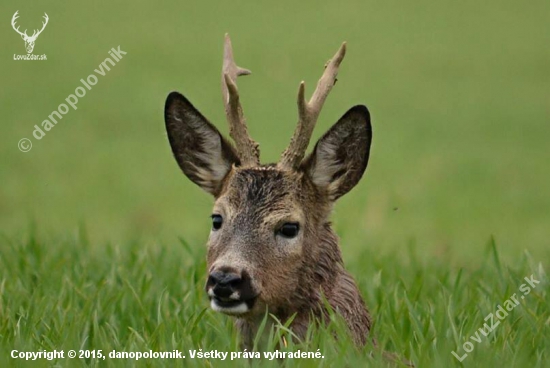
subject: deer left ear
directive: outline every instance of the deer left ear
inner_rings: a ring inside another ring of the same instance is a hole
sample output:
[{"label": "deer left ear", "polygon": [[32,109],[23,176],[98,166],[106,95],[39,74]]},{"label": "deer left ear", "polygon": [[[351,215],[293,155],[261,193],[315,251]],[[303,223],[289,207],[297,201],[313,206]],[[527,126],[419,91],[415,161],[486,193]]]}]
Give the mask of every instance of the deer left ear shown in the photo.
[{"label": "deer left ear", "polygon": [[233,147],[220,133],[185,97],[176,92],[172,92],[167,99],[165,107],[165,119],[169,142],[176,160],[185,175],[196,184],[206,191],[217,197],[220,193],[223,183],[233,164],[239,165],[240,161]]},{"label": "deer left ear", "polygon": [[317,187],[328,192],[329,197],[333,202],[348,192],[359,182],[367,166],[372,136],[372,131],[369,112],[366,106],[358,105],[347,111],[332,128],[320,138],[311,154],[301,163],[301,168]]}]

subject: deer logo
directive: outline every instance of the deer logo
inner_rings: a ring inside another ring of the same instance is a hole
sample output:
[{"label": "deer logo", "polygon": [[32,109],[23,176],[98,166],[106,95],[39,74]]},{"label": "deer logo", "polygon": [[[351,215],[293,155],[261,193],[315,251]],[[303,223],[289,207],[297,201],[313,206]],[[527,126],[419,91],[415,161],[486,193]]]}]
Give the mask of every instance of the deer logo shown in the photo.
[{"label": "deer logo", "polygon": [[25,43],[25,47],[28,54],[32,53],[34,48],[36,39],[42,32],[45,28],[47,24],[49,19],[47,14],[45,12],[44,19],[45,20],[42,24],[42,28],[39,30],[34,30],[32,35],[30,36],[27,35],[27,29],[23,32],[19,31],[19,26],[16,27],[16,20],[19,16],[18,15],[18,11],[16,11],[12,18],[11,23],[12,27],[17,33],[21,35]]},{"label": "deer logo", "polygon": [[327,301],[332,310],[342,315],[357,346],[366,344],[371,324],[371,318],[354,280],[344,268],[337,237],[331,228],[329,217],[334,202],[353,188],[360,180],[367,166],[372,136],[369,111],[363,104],[352,107],[321,137],[310,154],[305,155],[316,122],[326,98],[336,82],[337,73],[346,51],[345,42],[328,63],[310,100],[306,101],[304,81],[300,84],[298,92],[298,124],[289,145],[278,163],[260,164],[259,146],[248,134],[236,82],[238,76],[251,74],[249,70],[238,67],[234,60],[230,37],[226,35],[221,79],[223,100],[234,146],[182,95],[176,92],[169,93],[165,107],[165,120],[168,138],[175,159],[186,177],[216,198],[212,214],[212,227],[208,241],[206,290],[212,310],[236,317],[236,324],[242,335],[244,347],[250,349],[266,310],[283,322],[293,318],[290,325],[296,337],[305,337],[309,324],[316,320],[328,320]]}]

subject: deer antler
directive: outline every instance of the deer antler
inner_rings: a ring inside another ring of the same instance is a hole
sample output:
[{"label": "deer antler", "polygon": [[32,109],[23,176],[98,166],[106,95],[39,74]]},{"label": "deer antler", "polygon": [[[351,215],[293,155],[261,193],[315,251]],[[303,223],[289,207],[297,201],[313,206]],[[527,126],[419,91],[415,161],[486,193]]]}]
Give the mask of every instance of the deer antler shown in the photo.
[{"label": "deer antler", "polygon": [[41,30],[35,30],[30,38],[32,38],[36,39],[41,32],[43,31],[47,24],[49,19],[48,14],[47,16],[46,12],[44,16],[45,22],[42,23],[43,25]]},{"label": "deer antler", "polygon": [[222,74],[222,91],[226,115],[230,128],[230,137],[234,140],[242,166],[255,166],[259,165],[259,145],[249,136],[241,105],[240,104],[238,91],[236,83],[237,76],[248,75],[252,72],[248,70],[237,66],[234,60],[232,46],[230,38],[227,33],[225,36]]},{"label": "deer antler", "polygon": [[26,29],[25,32],[21,32],[19,31],[19,27],[16,28],[16,20],[19,16],[18,15],[18,11],[16,11],[12,18],[11,23],[12,27],[17,33],[26,38],[28,38],[28,36],[26,33]]},{"label": "deer antler", "polygon": [[37,38],[39,34],[43,31],[47,24],[49,20],[49,18],[47,14],[44,15],[45,22],[42,23],[42,29],[38,30],[34,30],[32,35],[30,36],[29,37],[26,33],[27,30],[23,31],[25,32],[21,32],[20,33],[18,25],[16,28],[16,20],[19,16],[18,15],[18,11],[16,11],[12,18],[11,24],[13,28],[15,31],[26,39],[28,39],[33,40]]},{"label": "deer antler", "polygon": [[346,48],[346,43],[344,42],[331,60],[326,64],[325,69],[309,102],[305,100],[305,84],[303,80],[300,84],[298,95],[298,101],[299,120],[293,136],[287,149],[283,153],[279,165],[285,168],[292,169],[297,169],[305,155],[310,139],[318,117],[325,101],[336,81],[339,66],[345,56]]}]

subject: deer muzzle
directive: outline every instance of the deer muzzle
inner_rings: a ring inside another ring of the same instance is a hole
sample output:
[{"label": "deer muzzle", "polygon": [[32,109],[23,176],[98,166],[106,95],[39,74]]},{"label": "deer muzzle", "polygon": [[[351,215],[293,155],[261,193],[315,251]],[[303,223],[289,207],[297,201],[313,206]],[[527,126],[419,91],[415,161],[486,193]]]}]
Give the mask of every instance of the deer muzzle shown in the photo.
[{"label": "deer muzzle", "polygon": [[251,310],[258,295],[254,289],[250,275],[244,270],[239,271],[228,267],[222,267],[212,271],[209,275],[206,285],[206,290],[210,299],[211,308],[215,311],[231,315],[241,315],[246,313]]}]

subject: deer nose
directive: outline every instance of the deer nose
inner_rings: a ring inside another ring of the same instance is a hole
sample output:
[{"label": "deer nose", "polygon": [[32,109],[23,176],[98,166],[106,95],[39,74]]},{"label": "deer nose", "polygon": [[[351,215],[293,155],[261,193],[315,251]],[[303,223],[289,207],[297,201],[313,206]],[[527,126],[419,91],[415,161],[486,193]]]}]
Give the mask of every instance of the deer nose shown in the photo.
[{"label": "deer nose", "polygon": [[212,288],[213,293],[218,297],[227,298],[236,291],[240,291],[243,281],[242,277],[237,273],[233,271],[214,271],[209,275],[207,283],[207,289]]}]

